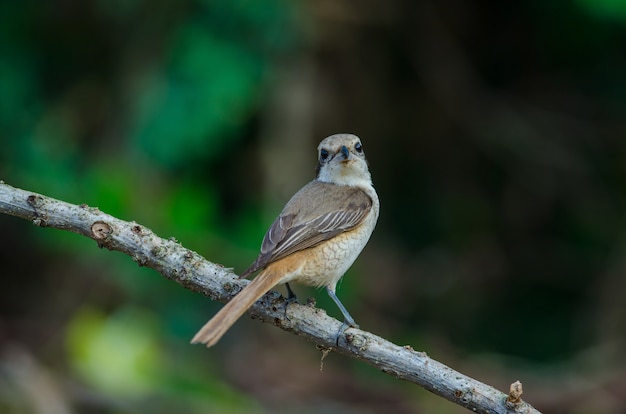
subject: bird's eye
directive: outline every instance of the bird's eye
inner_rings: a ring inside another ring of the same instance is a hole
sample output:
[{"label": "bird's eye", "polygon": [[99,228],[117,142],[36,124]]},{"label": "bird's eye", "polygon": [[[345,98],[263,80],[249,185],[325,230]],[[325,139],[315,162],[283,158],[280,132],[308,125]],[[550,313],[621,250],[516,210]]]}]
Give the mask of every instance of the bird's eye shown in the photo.
[{"label": "bird's eye", "polygon": [[362,153],[363,151],[362,144],[357,142],[355,145],[355,149],[357,153]]},{"label": "bird's eye", "polygon": [[328,150],[324,149],[321,149],[320,152],[320,156],[319,154],[320,161],[324,161],[328,159],[329,154]]}]

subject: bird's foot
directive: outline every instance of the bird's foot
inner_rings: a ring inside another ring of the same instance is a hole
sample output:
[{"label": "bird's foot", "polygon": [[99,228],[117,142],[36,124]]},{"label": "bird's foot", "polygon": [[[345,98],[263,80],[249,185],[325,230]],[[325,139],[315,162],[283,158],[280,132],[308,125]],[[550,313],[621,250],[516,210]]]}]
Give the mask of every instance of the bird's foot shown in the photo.
[{"label": "bird's foot", "polygon": [[288,311],[289,304],[290,305],[294,303],[298,303],[296,295],[290,287],[288,283],[286,283],[287,295],[287,297],[285,301],[284,312],[284,317],[290,322],[292,321],[291,320],[288,315],[287,311]]},{"label": "bird's foot", "polygon": [[339,340],[341,336],[345,334],[345,331],[349,328],[354,328],[359,329],[359,326],[353,319],[347,320],[345,318],[340,328],[337,333],[335,338],[335,342],[337,347],[339,346]]}]

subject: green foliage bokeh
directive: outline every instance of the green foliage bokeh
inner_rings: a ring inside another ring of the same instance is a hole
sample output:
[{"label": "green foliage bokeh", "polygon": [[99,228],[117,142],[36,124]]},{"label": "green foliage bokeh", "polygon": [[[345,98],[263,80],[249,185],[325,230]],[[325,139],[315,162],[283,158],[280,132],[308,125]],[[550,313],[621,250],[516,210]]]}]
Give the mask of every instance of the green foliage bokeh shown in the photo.
[{"label": "green foliage bokeh", "polygon": [[[126,0],[48,1],[0,1],[0,179],[9,184],[76,204],[86,204],[125,220],[133,220],[237,272],[253,261],[266,228],[295,189],[314,176],[316,142],[334,132],[353,132],[361,136],[382,207],[374,237],[339,286],[339,297],[364,329],[415,348],[503,390],[519,377],[529,401],[541,403],[546,412],[620,414],[626,406],[620,383],[626,369],[622,350],[626,344],[623,312],[626,178],[626,2],[617,0],[477,2],[391,1],[382,2],[257,0]],[[22,220],[0,216],[0,412],[31,413],[40,405],[52,412],[130,413],[207,412],[453,412],[450,404],[353,361],[330,354],[319,373],[319,352],[299,338],[243,318],[211,351],[187,344],[192,334],[221,306],[162,277],[121,254],[99,250],[91,241],[70,233],[37,228]],[[340,316],[327,295],[294,285],[302,302],[310,295],[329,315]]]},{"label": "green foliage bokeh", "polygon": [[[0,10],[0,178],[12,184],[71,202],[88,204],[123,219],[140,221],[164,237],[175,237],[197,252],[214,252],[215,258],[238,259],[241,266],[255,253],[246,249],[257,244],[266,223],[259,222],[258,205],[227,212],[219,193],[220,176],[212,173],[210,165],[234,148],[257,113],[269,73],[293,52],[301,40],[297,4],[281,0],[155,2],[138,0],[110,2],[2,2]],[[68,252],[81,256],[77,266],[65,270],[92,280],[90,307],[73,298],[65,305],[75,309],[62,330],[69,370],[99,394],[119,400],[111,412],[134,412],[141,407],[158,412],[206,412],[207,405],[217,412],[254,412],[254,404],[218,381],[210,372],[199,371],[189,357],[171,358],[172,338],[186,346],[189,332],[218,307],[133,265],[127,258],[105,256],[73,235],[32,232],[35,241],[58,255]],[[236,222],[254,222],[253,226],[240,226],[237,234],[219,218],[226,213]],[[245,240],[241,248],[228,240]],[[109,270],[103,274],[94,269],[106,266]],[[88,402],[80,410],[94,409]]]}]

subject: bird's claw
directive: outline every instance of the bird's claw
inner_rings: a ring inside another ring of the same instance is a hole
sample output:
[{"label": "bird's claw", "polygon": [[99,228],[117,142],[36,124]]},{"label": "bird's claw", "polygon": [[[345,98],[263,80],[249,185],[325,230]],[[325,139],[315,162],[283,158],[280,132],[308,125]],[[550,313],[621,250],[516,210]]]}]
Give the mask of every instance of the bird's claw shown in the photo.
[{"label": "bird's claw", "polygon": [[359,325],[353,320],[344,320],[340,328],[337,333],[335,338],[335,342],[337,347],[339,346],[339,340],[341,336],[345,334],[345,331],[349,328],[354,328],[359,329]]}]

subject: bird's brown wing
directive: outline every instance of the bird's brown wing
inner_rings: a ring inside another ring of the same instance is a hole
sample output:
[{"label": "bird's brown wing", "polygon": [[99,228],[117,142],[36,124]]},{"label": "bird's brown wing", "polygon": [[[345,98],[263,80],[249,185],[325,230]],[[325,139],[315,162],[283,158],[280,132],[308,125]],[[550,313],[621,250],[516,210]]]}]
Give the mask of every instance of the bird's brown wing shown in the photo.
[{"label": "bird's brown wing", "polygon": [[335,185],[335,184],[313,181],[304,187],[292,197],[279,216],[269,228],[262,243],[260,254],[256,260],[240,277],[245,277],[275,261],[285,257],[295,252],[312,247],[339,234],[352,229],[363,220],[372,208],[372,200],[363,190],[353,187]]}]

